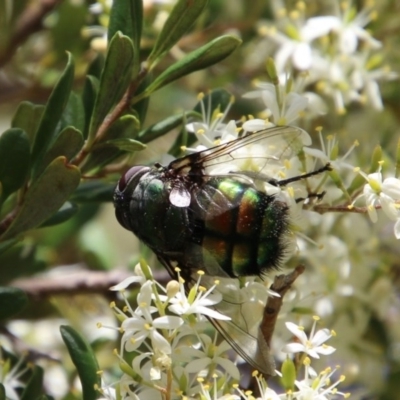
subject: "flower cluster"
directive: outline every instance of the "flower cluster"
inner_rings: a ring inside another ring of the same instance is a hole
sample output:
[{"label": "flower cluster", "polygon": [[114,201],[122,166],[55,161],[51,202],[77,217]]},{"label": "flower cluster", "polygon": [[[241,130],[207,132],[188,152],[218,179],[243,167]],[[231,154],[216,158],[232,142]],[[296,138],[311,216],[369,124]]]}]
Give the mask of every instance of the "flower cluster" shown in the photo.
[{"label": "flower cluster", "polygon": [[[272,356],[283,366],[281,372],[286,392],[278,393],[257,377],[261,399],[328,399],[349,396],[336,388],[344,377],[334,378],[339,363],[351,384],[360,382],[371,391],[382,386],[384,375],[370,371],[383,371],[384,358],[378,350],[388,345],[383,338],[369,333],[381,325],[391,332],[391,344],[396,347],[399,340],[398,330],[392,328],[393,320],[400,318],[398,297],[387,273],[388,265],[396,265],[396,260],[382,260],[382,247],[372,229],[382,229],[386,236],[400,238],[400,179],[389,170],[398,168],[400,155],[387,154],[378,147],[371,156],[357,129],[367,113],[356,116],[346,127],[354,102],[359,109],[368,104],[377,113],[382,110],[383,102],[378,83],[398,77],[386,67],[384,47],[372,30],[376,13],[369,2],[355,5],[331,0],[316,6],[299,1],[293,10],[284,9],[280,0],[270,5],[275,19],[270,23],[260,22],[258,29],[261,39],[258,46],[245,59],[250,66],[265,64],[270,82],[255,81],[255,89],[243,95],[245,99],[262,101],[263,109],[259,114],[247,115],[239,120],[228,120],[233,100],[214,109],[211,95],[199,95],[202,118],[190,120],[185,127],[197,140],[197,145],[182,148],[189,153],[203,151],[238,140],[232,150],[204,166],[204,173],[211,176],[234,177],[286,204],[290,214],[286,252],[280,264],[291,267],[301,263],[307,267],[283,302],[271,347]],[[225,355],[229,346],[216,340],[216,336],[206,334],[204,316],[216,319],[220,324],[229,323],[226,302],[220,300],[228,293],[241,293],[250,307],[237,307],[236,314],[246,315],[245,326],[257,326],[268,294],[267,287],[256,278],[214,283],[215,277],[205,275],[189,289],[180,277],[165,289],[139,274],[115,289],[123,289],[131,282],[141,282],[136,308],[115,309],[122,321],[122,343],[119,353],[125,374],[121,384],[124,396],[158,396],[167,388],[175,395],[189,398],[199,396],[203,399],[254,398],[253,394],[233,387],[238,380],[236,366]],[[320,314],[333,330],[316,328],[317,318],[310,324],[308,315]],[[335,331],[342,333],[336,351],[326,343]],[[292,368],[302,371],[303,375],[287,373]],[[135,354],[134,361],[128,363],[129,354]],[[295,340],[289,344],[288,330]],[[330,368],[323,364],[328,356]]]},{"label": "flower cluster", "polygon": [[[122,310],[114,304],[112,306],[121,324],[120,330],[122,334],[120,350],[118,356],[124,374],[120,389],[123,400],[137,395],[143,398],[161,398],[166,391],[170,391],[172,396],[191,396],[199,391],[198,376],[206,381],[216,374],[219,382],[237,382],[240,376],[237,367],[225,354],[231,348],[226,342],[218,340],[216,334],[208,335],[204,315],[214,320],[227,321],[231,318],[222,314],[213,307],[221,301],[221,295],[216,289],[217,281],[207,289],[201,285],[204,273],[198,271],[198,280],[191,285],[191,289],[186,293],[187,287],[177,267],[177,281],[171,280],[165,289],[153,280],[149,266],[142,264],[137,266],[135,276],[127,279],[111,289],[120,291],[126,305]],[[132,308],[127,298],[125,288],[133,282],[141,282],[141,288],[136,298],[137,308]],[[143,272],[150,278],[145,280]],[[126,361],[134,356],[132,362]]]},{"label": "flower cluster", "polygon": [[[292,70],[308,72],[303,75],[306,85],[313,85],[317,87],[319,93],[332,99],[338,113],[344,113],[347,106],[352,102],[367,103],[377,109],[382,109],[382,103],[378,85],[378,81],[392,79],[398,76],[383,65],[383,59],[381,51],[382,43],[373,37],[366,27],[377,15],[369,3],[359,11],[349,2],[330,1],[330,15],[308,16],[308,10],[305,2],[298,1],[294,10],[283,9],[278,1],[274,8],[275,19],[273,24],[260,23],[259,34],[266,40],[261,40],[259,47],[260,51],[253,54],[263,54],[267,51],[274,52],[278,74],[284,74]],[[253,55],[251,62],[257,61]]]},{"label": "flower cluster", "polygon": [[357,170],[364,177],[367,182],[363,189],[363,193],[354,200],[356,201],[361,198],[364,199],[367,209],[368,214],[372,222],[378,222],[377,208],[381,208],[384,213],[390,220],[395,221],[394,232],[396,238],[400,240],[400,180],[394,177],[383,178],[381,170],[383,162],[380,161],[378,171],[367,175],[363,171]]},{"label": "flower cluster", "polygon": [[[104,399],[115,399],[118,392],[123,400],[147,398],[157,399],[168,398],[183,398],[224,399],[254,399],[248,391],[242,391],[239,385],[240,375],[235,363],[229,356],[230,345],[214,333],[210,333],[209,324],[204,320],[204,316],[219,321],[232,320],[215,309],[223,298],[216,282],[207,288],[201,286],[205,277],[201,271],[187,294],[187,288],[177,268],[178,281],[171,280],[165,288],[155,282],[147,265],[142,263],[135,268],[136,274],[111,289],[119,291],[126,305],[121,310],[113,302],[112,306],[121,325],[119,329],[122,334],[120,351],[116,353],[120,361],[120,367],[123,372],[121,380],[113,387],[105,385],[100,389]],[[309,337],[305,334],[304,329],[292,323],[287,323],[287,327],[300,342],[289,344],[283,349],[288,355],[303,354],[301,364],[304,365],[304,378],[298,381],[293,374],[294,362],[287,358],[281,371],[277,371],[283,381],[297,389],[280,394],[268,387],[265,380],[255,372],[261,395],[260,399],[273,398],[302,399],[312,392],[315,399],[323,395],[327,400],[343,394],[337,391],[336,387],[344,378],[332,384],[330,378],[335,373],[328,368],[317,374],[310,365],[310,360],[307,356],[315,357],[332,354],[335,349],[323,343],[333,336],[325,329],[315,332],[318,319],[316,317]],[[137,306],[133,308],[127,296],[126,288],[133,282],[142,284],[136,297]],[[260,302],[265,302],[266,293],[251,280],[249,285],[244,288],[245,292],[251,291]],[[262,307],[257,311],[252,307],[253,313],[259,313],[254,318],[261,321]],[[206,284],[210,284],[211,280],[205,280]]]}]

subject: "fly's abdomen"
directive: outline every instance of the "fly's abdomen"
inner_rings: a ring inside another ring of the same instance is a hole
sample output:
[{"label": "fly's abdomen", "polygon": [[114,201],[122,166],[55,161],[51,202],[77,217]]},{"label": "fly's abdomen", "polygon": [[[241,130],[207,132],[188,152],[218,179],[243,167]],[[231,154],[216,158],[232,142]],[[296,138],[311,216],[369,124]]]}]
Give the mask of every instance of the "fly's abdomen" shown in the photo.
[{"label": "fly's abdomen", "polygon": [[[277,268],[285,252],[285,240],[288,227],[288,212],[287,205],[271,196],[257,190],[250,186],[231,179],[223,179],[208,183],[215,188],[215,194],[208,204],[209,212],[205,218],[201,244],[204,252],[204,259],[212,257],[229,276],[236,276],[258,275],[271,268]],[[219,208],[222,212],[215,212],[210,208]],[[227,204],[224,207],[221,203],[222,197]]]}]

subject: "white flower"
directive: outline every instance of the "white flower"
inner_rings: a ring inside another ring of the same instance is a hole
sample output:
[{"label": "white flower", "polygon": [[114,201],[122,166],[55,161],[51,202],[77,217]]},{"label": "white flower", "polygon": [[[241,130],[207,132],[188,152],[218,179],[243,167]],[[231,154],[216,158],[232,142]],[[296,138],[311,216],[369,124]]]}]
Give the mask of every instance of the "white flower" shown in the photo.
[{"label": "white flower", "polygon": [[330,346],[324,344],[328,339],[332,337],[332,333],[327,329],[322,329],[315,332],[316,322],[316,318],[314,318],[314,322],[309,339],[303,329],[303,328],[291,322],[286,322],[286,326],[297,338],[300,341],[298,342],[288,344],[284,347],[283,351],[289,353],[296,353],[301,352],[305,353],[314,358],[319,358],[318,354],[327,355],[332,354],[336,350],[334,347]]},{"label": "white flower", "polygon": [[311,69],[313,62],[313,49],[311,43],[318,38],[326,35],[334,28],[338,26],[339,22],[337,18],[332,16],[321,16],[308,19],[304,25],[300,19],[296,19],[297,27],[291,21],[286,23],[282,29],[286,33],[282,33],[272,28],[260,31],[277,43],[278,50],[275,55],[277,69],[279,73],[284,72],[288,65],[288,61],[291,60],[293,66],[298,69],[303,70]]},{"label": "white flower", "polygon": [[336,369],[327,368],[327,369],[321,372],[318,376],[313,379],[310,379],[310,376],[306,375],[305,379],[298,381],[296,379],[295,384],[298,389],[299,390],[293,393],[295,399],[300,400],[328,400],[332,399],[332,396],[341,396],[345,398],[349,397],[348,393],[339,392],[337,389],[338,385],[345,380],[345,376],[340,376],[338,380],[332,383],[331,379],[332,375],[336,372]]},{"label": "white flower", "polygon": [[21,368],[25,361],[23,358],[19,358],[17,362],[11,367],[11,359],[3,359],[2,350],[0,346],[0,382],[3,386],[5,390],[6,398],[10,400],[19,400],[20,396],[19,391],[27,385],[19,378],[28,372],[28,368],[25,367]]},{"label": "white flower", "polygon": [[188,132],[195,134],[200,144],[194,149],[186,148],[185,150],[193,151],[197,152],[205,149],[213,147],[221,143],[224,143],[236,139],[238,135],[236,123],[232,120],[227,123],[224,122],[233,100],[225,109],[222,113],[219,108],[211,110],[212,104],[209,96],[207,105],[203,100],[204,95],[200,93],[199,97],[203,120],[199,122],[192,122],[186,125],[185,127]]},{"label": "white flower", "polygon": [[370,48],[377,48],[381,47],[381,42],[373,38],[370,33],[366,30],[364,28],[376,15],[367,8],[363,9],[360,13],[356,14],[354,8],[350,6],[343,14],[341,18],[337,18],[337,24],[333,27],[334,32],[338,34],[339,38],[339,45],[340,51],[344,54],[352,54],[357,51],[358,43],[360,40],[368,44]]},{"label": "white flower", "polygon": [[[289,399],[286,393],[279,394],[274,390],[268,387],[267,383],[262,375],[256,375],[255,378],[258,387],[258,391],[260,394],[260,396],[256,398],[253,396],[252,392],[245,392],[238,388],[237,390],[243,399],[248,400],[278,400]],[[282,375],[277,370],[278,375]]]},{"label": "white flower", "polygon": [[[299,117],[306,108],[308,103],[308,99],[305,95],[301,95],[292,91],[288,91],[286,84],[274,85],[270,83],[264,83],[260,82],[256,84],[261,90],[252,91],[245,94],[243,97],[248,98],[261,98],[267,108],[267,113],[271,115],[275,125],[289,125]],[[243,125],[243,129],[250,131],[254,131],[267,128],[268,123],[264,120],[255,119],[257,120],[246,121]],[[260,126],[255,126],[257,122]]]},{"label": "white flower", "polygon": [[146,279],[140,266],[140,264],[137,264],[134,269],[134,274],[131,276],[125,279],[121,282],[118,284],[111,287],[110,286],[110,290],[115,291],[121,291],[127,288],[133,283],[138,283],[142,285],[146,280]]},{"label": "white flower", "polygon": [[157,311],[157,308],[151,306],[152,289],[152,281],[147,281],[141,288],[141,290],[137,298],[138,302],[138,307],[131,317],[124,320],[121,326],[124,332],[121,342],[127,351],[132,351],[136,349],[149,337],[152,342],[152,348],[160,352],[167,354],[171,354],[171,348],[170,344],[166,338],[158,332],[158,329],[163,329],[172,330],[176,329],[184,323],[181,318],[173,316],[163,316],[153,319],[152,314]]},{"label": "white flower", "polygon": [[349,150],[341,157],[337,159],[338,147],[338,142],[335,135],[329,135],[327,138],[327,147],[325,144],[322,134],[321,130],[318,131],[321,145],[321,150],[313,148],[308,147],[304,147],[304,152],[309,155],[315,158],[319,159],[325,164],[330,163],[335,169],[339,170],[343,168],[354,169],[354,167],[345,161],[359,143],[357,141],[353,143]]},{"label": "white flower", "polygon": [[219,303],[222,299],[222,295],[218,292],[212,293],[216,286],[214,285],[208,290],[200,286],[201,277],[204,273],[199,273],[199,280],[191,289],[188,295],[186,296],[184,283],[180,277],[180,290],[169,301],[171,305],[167,308],[172,312],[178,315],[183,315],[198,314],[207,316],[215,319],[226,320],[230,320],[230,318],[210,308],[214,305]]},{"label": "white flower", "polygon": [[228,393],[226,394],[222,394],[224,388],[224,384],[221,388],[221,383],[222,379],[216,379],[219,378],[217,374],[213,374],[213,379],[214,381],[212,385],[208,384],[204,384],[202,378],[198,379],[200,385],[200,389],[201,399],[206,400],[240,400],[241,398],[240,396]]},{"label": "white flower", "polygon": [[360,93],[360,100],[371,105],[375,110],[383,110],[383,104],[378,82],[382,80],[392,80],[398,78],[398,74],[392,71],[387,67],[381,65],[382,55],[376,55],[370,56],[368,51],[364,54],[360,54],[351,58],[354,65],[354,68],[349,78],[352,87]]},{"label": "white flower", "polygon": [[[398,221],[400,217],[399,207],[396,202],[400,200],[400,180],[393,177],[389,177],[383,180],[381,170],[381,166],[380,164],[378,171],[374,173],[366,175],[363,171],[358,171],[367,181],[367,183],[364,187],[363,194],[356,199],[357,201],[360,197],[364,197],[366,203],[369,216],[372,222],[377,222],[377,213],[376,208],[381,207],[383,211],[388,217],[390,219],[394,221]],[[397,238],[399,238],[400,232],[399,227],[395,226],[395,233]]]},{"label": "white flower", "polygon": [[222,341],[218,346],[208,335],[201,334],[199,337],[201,341],[201,349],[197,349],[193,347],[187,347],[181,349],[183,358],[190,360],[185,367],[185,371],[188,373],[193,373],[198,374],[203,370],[213,370],[220,365],[230,376],[236,380],[240,380],[240,375],[238,370],[234,363],[225,355],[227,351],[231,350],[231,346],[225,341]]}]

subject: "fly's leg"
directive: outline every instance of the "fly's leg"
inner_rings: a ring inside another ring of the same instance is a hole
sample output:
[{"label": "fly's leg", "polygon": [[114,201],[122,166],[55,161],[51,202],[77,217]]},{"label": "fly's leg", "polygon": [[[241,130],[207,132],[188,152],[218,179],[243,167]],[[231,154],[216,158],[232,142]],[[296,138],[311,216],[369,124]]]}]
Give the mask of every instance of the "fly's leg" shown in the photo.
[{"label": "fly's leg", "polygon": [[326,193],[326,191],[324,191],[320,193],[310,193],[307,197],[303,198],[301,197],[295,199],[295,202],[298,203],[303,202],[301,201],[308,202],[310,198],[311,199],[315,198],[318,201],[322,200],[322,199]]},{"label": "fly's leg", "polygon": [[296,176],[291,178],[280,180],[273,180],[268,183],[270,183],[275,186],[285,186],[291,183],[317,175],[327,171],[332,171],[332,167],[329,162],[327,164],[320,168],[311,172]]}]

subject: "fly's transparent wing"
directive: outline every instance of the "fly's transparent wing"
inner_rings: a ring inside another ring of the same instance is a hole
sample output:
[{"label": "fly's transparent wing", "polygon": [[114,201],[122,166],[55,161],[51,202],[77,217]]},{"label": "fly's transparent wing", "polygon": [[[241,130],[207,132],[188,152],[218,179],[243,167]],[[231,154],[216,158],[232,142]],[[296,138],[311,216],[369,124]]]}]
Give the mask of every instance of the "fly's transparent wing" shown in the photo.
[{"label": "fly's transparent wing", "polygon": [[[285,159],[289,159],[299,152],[303,146],[311,145],[311,140],[308,134],[303,130],[297,127],[286,126],[284,127],[275,127],[252,133],[246,136],[237,139],[214,147],[210,149],[198,152],[175,160],[169,164],[168,169],[172,169],[179,173],[183,174],[187,173],[196,174],[208,173],[212,174],[217,167],[219,174],[235,172],[236,171],[251,171],[263,173],[263,169],[275,161],[277,162]],[[221,169],[224,164],[226,166]]]},{"label": "fly's transparent wing", "polygon": [[[259,327],[262,320],[264,308],[263,302],[247,290],[239,287],[238,279],[232,278],[218,278],[221,282],[215,290],[221,293],[223,300],[211,308],[231,318],[231,321],[224,321],[211,318],[208,318],[216,329],[238,354],[254,368],[266,375],[275,375],[275,365],[274,360],[269,351],[269,347],[261,333]],[[206,287],[210,287],[214,284],[215,278],[214,274],[219,275],[219,271],[211,270],[214,268],[221,268],[217,265],[209,265],[206,269],[207,275],[202,276],[202,284]],[[183,274],[190,276],[185,278],[187,292],[196,279],[190,277],[195,271],[194,267],[180,265]],[[160,261],[175,280],[177,277],[173,265],[169,259],[161,255],[157,255]]]},{"label": "fly's transparent wing", "polygon": [[[275,375],[275,363],[270,351],[269,346],[259,329],[265,307],[264,303],[245,288],[240,288],[237,279],[229,278],[221,278],[216,290],[222,294],[223,300],[214,306],[215,310],[231,318],[230,322],[216,319],[210,321],[219,332],[238,354],[254,368],[266,375]],[[215,278],[204,276],[201,282],[208,286],[212,285]]]}]

